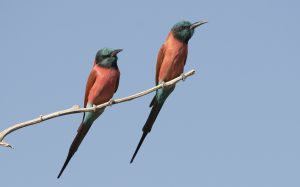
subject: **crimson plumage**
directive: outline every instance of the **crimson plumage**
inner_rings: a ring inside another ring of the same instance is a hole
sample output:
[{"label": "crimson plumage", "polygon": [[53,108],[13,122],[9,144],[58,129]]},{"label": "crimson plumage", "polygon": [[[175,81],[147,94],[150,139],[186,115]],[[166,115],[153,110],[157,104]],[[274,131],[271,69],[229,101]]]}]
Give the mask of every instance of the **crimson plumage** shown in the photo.
[{"label": "crimson plumage", "polygon": [[[166,40],[160,49],[158,54],[156,66],[156,75],[155,77],[156,85],[162,82],[166,82],[177,77],[183,73],[187,58],[188,50],[188,41],[193,35],[195,28],[207,22],[205,21],[200,21],[192,24],[186,21],[182,21],[177,23],[173,26],[166,39]],[[167,98],[172,92],[175,88],[175,84],[167,87],[161,88],[157,90],[155,95],[150,104],[150,107],[152,107],[151,111],[145,123],[143,128],[143,132],[142,136],[132,157],[130,163],[132,163],[138,152],[143,142],[147,135],[151,130],[158,115],[163,105]]]},{"label": "crimson plumage", "polygon": [[[120,73],[117,64],[117,53],[123,50],[118,49],[114,50],[109,48],[105,48],[98,51],[96,57],[94,64],[87,81],[84,100],[84,107],[91,107],[94,105],[98,105],[108,101],[111,99],[118,88],[120,76]],[[77,133],[70,147],[68,155],[64,164],[57,178],[59,178],[68,164],[72,157],[75,153],[95,120],[101,115],[104,110],[104,108],[94,112],[86,112],[84,113],[82,122],[77,131]]]}]

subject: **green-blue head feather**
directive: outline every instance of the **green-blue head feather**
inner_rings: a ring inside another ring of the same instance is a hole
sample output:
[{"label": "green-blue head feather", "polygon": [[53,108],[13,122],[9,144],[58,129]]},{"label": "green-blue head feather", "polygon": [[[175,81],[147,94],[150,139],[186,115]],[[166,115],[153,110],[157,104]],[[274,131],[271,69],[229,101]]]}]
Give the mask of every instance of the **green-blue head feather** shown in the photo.
[{"label": "green-blue head feather", "polygon": [[116,49],[106,48],[102,48],[104,49],[99,50],[96,55],[95,60],[96,64],[103,67],[109,68],[113,68],[113,67],[117,68],[117,61],[118,59],[117,54],[123,50],[121,49]]},{"label": "green-blue head feather", "polygon": [[189,39],[193,36],[195,28],[203,24],[207,23],[207,21],[200,21],[193,23],[193,24],[188,21],[183,21],[176,23],[172,28],[171,30],[175,37],[177,39],[185,43],[188,43]]}]

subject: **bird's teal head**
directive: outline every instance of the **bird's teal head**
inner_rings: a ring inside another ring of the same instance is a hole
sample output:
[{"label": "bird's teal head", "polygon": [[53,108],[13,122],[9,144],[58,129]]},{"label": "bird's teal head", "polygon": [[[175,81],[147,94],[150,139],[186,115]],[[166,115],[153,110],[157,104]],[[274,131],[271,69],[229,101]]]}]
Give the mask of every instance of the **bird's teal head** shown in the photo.
[{"label": "bird's teal head", "polygon": [[195,28],[208,22],[206,21],[200,21],[193,23],[193,24],[187,21],[182,21],[177,23],[172,27],[172,29],[171,30],[175,38],[185,43],[188,43],[189,39],[193,36]]},{"label": "bird's teal head", "polygon": [[117,54],[123,50],[121,49],[114,49],[108,48],[104,48],[100,50],[99,50],[96,55],[95,60],[96,64],[103,67],[110,68],[117,67],[117,61],[118,59]]}]

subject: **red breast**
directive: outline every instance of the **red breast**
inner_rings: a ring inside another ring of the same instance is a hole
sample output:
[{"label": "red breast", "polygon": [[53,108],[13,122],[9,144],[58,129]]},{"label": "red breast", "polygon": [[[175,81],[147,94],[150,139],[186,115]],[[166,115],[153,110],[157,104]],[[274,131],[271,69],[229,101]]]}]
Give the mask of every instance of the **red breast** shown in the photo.
[{"label": "red breast", "polygon": [[168,81],[177,77],[183,73],[188,51],[188,45],[178,40],[174,37],[172,32],[170,32],[164,44],[164,49],[165,49],[163,62],[162,62],[159,74],[159,81]]},{"label": "red breast", "polygon": [[120,74],[119,70],[114,68],[104,68],[97,65],[96,64],[93,68],[96,72],[96,79],[89,93],[88,98],[88,102],[97,105],[101,104],[110,100],[113,96],[115,92],[117,86],[117,82],[119,78]]}]

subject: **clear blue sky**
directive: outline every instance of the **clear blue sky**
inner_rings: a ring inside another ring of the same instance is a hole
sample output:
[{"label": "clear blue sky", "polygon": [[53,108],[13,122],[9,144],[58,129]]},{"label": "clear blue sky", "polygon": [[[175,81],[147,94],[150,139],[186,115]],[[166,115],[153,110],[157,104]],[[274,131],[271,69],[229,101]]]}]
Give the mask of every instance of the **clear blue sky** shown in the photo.
[{"label": "clear blue sky", "polygon": [[0,128],[3,129],[11,125],[78,104],[82,105],[86,80],[91,68],[96,51],[102,47],[123,48],[124,50],[119,56],[119,65],[121,72],[120,87],[114,98],[126,96],[153,86],[157,53],[173,24],[182,20],[197,21],[204,18],[210,22],[198,29],[189,43],[189,54],[185,70],[196,69],[197,73],[184,82],[180,82],[166,103],[151,133],[147,138],[134,163],[130,166],[129,161],[141,135],[141,129],[149,113],[148,106],[154,94],[133,101],[109,107],[97,121],[72,160],[60,180],[56,179],[83,114],[75,114],[47,121],[39,125],[26,128],[7,136],[6,140],[15,146],[14,150],[0,148],[0,166],[1,186],[42,186],[46,187],[63,186],[119,186],[142,187],[165,186],[180,187],[184,186],[199,187],[265,187],[300,186],[300,101],[299,97],[300,65],[299,48],[300,50],[299,1],[268,1],[264,0],[242,1],[233,0],[223,1],[176,0],[168,1],[45,1],[27,1],[0,1],[0,63],[1,107]]}]

